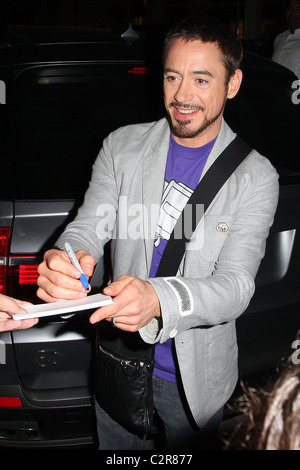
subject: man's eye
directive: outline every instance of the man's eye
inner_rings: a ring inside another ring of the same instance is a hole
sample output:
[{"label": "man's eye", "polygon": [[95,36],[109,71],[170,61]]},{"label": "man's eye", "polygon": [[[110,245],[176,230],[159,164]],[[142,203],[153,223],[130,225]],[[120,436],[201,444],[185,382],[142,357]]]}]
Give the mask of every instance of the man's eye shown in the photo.
[{"label": "man's eye", "polygon": [[196,80],[199,85],[204,85],[208,83],[207,80],[205,80],[201,78]]},{"label": "man's eye", "polygon": [[172,82],[173,82],[177,80],[177,77],[173,76],[167,76],[166,79],[167,81]]}]

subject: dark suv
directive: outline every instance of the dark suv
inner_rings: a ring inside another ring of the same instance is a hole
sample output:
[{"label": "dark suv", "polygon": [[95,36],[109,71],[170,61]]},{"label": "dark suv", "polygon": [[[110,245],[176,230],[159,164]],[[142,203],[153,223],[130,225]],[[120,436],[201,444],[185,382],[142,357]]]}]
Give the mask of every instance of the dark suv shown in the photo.
[{"label": "dark suv", "polygon": [[[87,187],[92,165],[104,138],[111,130],[128,123],[151,121],[163,117],[162,79],[160,63],[160,42],[143,34],[139,39],[115,37],[109,33],[96,30],[11,27],[2,35],[0,50],[0,79],[5,85],[5,105],[0,107],[0,150],[2,170],[0,193],[0,292],[37,303],[36,291],[37,267],[45,250],[51,246],[68,221],[72,219]],[[300,121],[300,107],[293,103],[295,76],[286,69],[260,57],[246,54],[243,63],[244,81],[237,97],[227,103],[225,118],[234,130],[259,151],[270,158],[280,174],[280,200],[274,224],[267,245],[267,250],[258,275],[256,293],[248,309],[237,322],[240,357],[240,374],[244,379],[264,372],[277,365],[281,357],[290,354],[299,328],[298,315],[300,300],[299,263],[299,217],[300,181],[299,177]],[[32,329],[0,334],[0,447],[49,447],[93,445],[95,441],[93,409],[93,357],[95,328],[88,323],[90,312],[86,311],[66,320],[57,316],[43,319]],[[93,290],[98,292],[105,281],[106,262],[98,265],[92,280]]]}]

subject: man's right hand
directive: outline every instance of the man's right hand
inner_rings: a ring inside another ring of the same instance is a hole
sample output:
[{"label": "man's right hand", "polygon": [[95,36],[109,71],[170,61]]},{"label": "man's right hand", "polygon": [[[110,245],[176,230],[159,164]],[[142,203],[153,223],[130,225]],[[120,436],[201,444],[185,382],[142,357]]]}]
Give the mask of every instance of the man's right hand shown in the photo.
[{"label": "man's right hand", "polygon": [[[81,272],[72,265],[68,255],[65,251],[61,251],[57,249],[50,249],[44,255],[44,259],[38,268],[39,277],[37,281],[38,287],[37,294],[39,298],[46,302],[53,302],[66,299],[78,299],[86,297],[89,290],[86,290],[79,279]],[[86,250],[79,250],[76,255],[83,270],[87,277],[89,278],[93,273],[95,262],[92,256]]]}]

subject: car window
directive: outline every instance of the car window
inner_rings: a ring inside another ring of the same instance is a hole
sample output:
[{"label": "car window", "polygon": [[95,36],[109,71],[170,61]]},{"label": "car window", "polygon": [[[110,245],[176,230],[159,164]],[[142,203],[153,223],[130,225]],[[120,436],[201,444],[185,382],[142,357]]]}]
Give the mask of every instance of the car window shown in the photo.
[{"label": "car window", "polygon": [[[0,155],[3,175],[9,175],[3,179],[0,189],[0,198],[23,199],[76,199],[80,202],[87,187],[93,163],[101,147],[103,139],[113,130],[125,124],[156,120],[164,116],[161,72],[155,68],[144,67],[143,62],[111,61],[107,60],[103,63],[92,64],[88,63],[22,66],[6,67],[7,103],[1,107],[0,124]],[[230,126],[254,148],[270,159],[281,175],[299,174],[299,162],[300,134],[298,130],[300,119],[300,105],[293,104],[292,95],[292,81],[290,75],[275,73],[271,69],[255,66],[246,62],[241,90],[233,100],[228,100],[225,110],[225,118]]]},{"label": "car window", "polygon": [[125,124],[155,120],[162,116],[162,83],[160,73],[140,65],[116,64],[99,65],[43,66],[29,67],[19,73],[8,96],[6,107],[6,118],[3,123],[2,152],[5,156],[4,167],[5,174],[13,175],[7,183],[1,185],[0,198],[80,198],[87,187],[92,166],[104,138],[113,130]]},{"label": "car window", "polygon": [[[251,66],[244,66],[244,74],[241,89],[235,98],[227,101],[224,116],[233,129],[250,145],[269,159],[276,168],[281,176],[290,175],[299,175],[300,167],[299,151],[300,147],[300,135],[299,131],[300,115],[300,104],[295,104],[295,89],[293,88],[294,76],[291,72],[278,71]],[[272,63],[269,61],[271,67]]]}]

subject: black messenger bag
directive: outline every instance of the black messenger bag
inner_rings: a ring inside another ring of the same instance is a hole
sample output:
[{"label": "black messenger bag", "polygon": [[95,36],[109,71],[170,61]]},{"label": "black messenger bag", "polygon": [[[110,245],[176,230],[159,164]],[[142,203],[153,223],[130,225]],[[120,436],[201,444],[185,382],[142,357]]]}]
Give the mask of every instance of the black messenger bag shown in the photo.
[{"label": "black messenger bag", "polygon": [[[152,375],[154,364],[154,345],[145,343],[138,332],[132,333],[121,330],[104,320],[99,325],[96,364],[95,397],[100,406],[115,420],[135,433],[146,434],[151,430],[153,415],[152,384]],[[223,185],[236,168],[250,152],[251,148],[241,139],[237,136],[217,159],[203,177],[188,201],[187,205],[203,204],[205,212],[212,201]],[[179,218],[166,246],[155,277],[176,276],[181,261],[188,241],[182,229],[182,238],[178,239],[174,235],[176,227],[184,227],[185,208]],[[189,232],[193,232],[200,221],[196,219],[197,215],[197,210],[193,210],[192,228]]]}]

